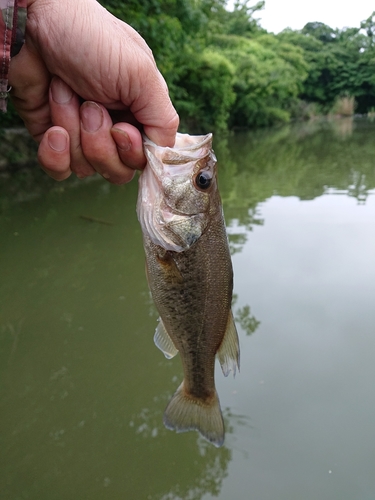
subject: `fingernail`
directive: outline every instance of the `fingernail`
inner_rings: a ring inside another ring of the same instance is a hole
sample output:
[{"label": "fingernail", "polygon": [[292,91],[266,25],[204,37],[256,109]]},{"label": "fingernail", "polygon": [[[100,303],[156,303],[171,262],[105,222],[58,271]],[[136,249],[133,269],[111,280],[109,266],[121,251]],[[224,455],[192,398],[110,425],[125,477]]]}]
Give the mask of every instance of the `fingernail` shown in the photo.
[{"label": "fingernail", "polygon": [[103,113],[101,107],[93,102],[89,101],[84,103],[81,107],[81,118],[83,127],[86,131],[91,133],[97,131],[102,126],[103,120]]},{"label": "fingernail", "polygon": [[115,141],[118,148],[124,151],[128,151],[131,149],[132,145],[131,141],[128,134],[124,131],[118,128],[114,127],[111,129],[111,133]]},{"label": "fingernail", "polygon": [[73,92],[71,88],[64,82],[58,78],[53,78],[51,85],[51,91],[52,97],[55,102],[59,104],[67,104],[71,100],[73,96]]},{"label": "fingernail", "polygon": [[68,145],[68,141],[66,136],[63,132],[55,131],[54,132],[50,132],[48,135],[48,143],[50,147],[54,150],[58,152],[62,152],[66,149]]}]

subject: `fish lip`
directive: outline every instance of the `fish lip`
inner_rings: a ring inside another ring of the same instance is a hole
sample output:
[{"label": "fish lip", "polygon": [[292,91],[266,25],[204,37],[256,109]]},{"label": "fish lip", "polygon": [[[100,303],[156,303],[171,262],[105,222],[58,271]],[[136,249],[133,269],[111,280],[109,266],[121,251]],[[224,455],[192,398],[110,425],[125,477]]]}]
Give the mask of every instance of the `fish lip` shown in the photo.
[{"label": "fish lip", "polygon": [[[191,152],[201,148],[207,144],[207,143],[212,142],[212,132],[205,135],[195,136],[189,136],[189,134],[184,134],[176,133],[176,142],[173,148],[159,146],[156,144],[143,133],[142,135],[143,139],[144,146],[151,146],[163,150],[170,151],[174,150]],[[193,143],[189,145],[185,145],[181,146],[177,145],[177,142],[180,142],[185,139],[192,138],[198,139],[202,138],[200,142]]]},{"label": "fish lip", "polygon": [[165,205],[169,210],[169,211],[175,215],[177,215],[186,217],[190,217],[202,214],[205,212],[201,212],[187,213],[179,211],[176,209],[169,206],[165,201]]}]

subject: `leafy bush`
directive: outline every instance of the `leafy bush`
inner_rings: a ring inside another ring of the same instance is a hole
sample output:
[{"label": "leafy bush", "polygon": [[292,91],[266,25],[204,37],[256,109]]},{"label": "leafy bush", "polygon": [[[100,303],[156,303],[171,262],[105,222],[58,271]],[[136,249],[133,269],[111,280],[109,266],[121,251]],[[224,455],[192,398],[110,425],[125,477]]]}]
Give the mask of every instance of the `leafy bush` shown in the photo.
[{"label": "leafy bush", "polygon": [[231,107],[235,99],[233,88],[234,67],[226,57],[213,49],[206,49],[200,54],[191,57],[191,64],[185,70],[177,84],[180,90],[180,95],[175,101],[176,107],[181,116],[182,128],[198,133],[210,130],[221,131],[226,129]]},{"label": "leafy bush", "polygon": [[345,95],[341,96],[336,99],[334,104],[330,111],[330,114],[345,116],[352,116],[354,113],[356,104],[355,99],[353,96]]},{"label": "leafy bush", "polygon": [[302,82],[307,75],[306,68],[299,47],[293,51],[293,46],[289,44],[280,44],[277,48],[273,36],[268,35],[253,39],[249,39],[232,35],[219,35],[213,38],[212,42],[233,64],[235,68],[234,89],[236,99],[231,109],[230,122],[231,127],[244,127],[265,126],[280,122],[287,122],[290,118],[288,107],[297,96],[302,87]]}]

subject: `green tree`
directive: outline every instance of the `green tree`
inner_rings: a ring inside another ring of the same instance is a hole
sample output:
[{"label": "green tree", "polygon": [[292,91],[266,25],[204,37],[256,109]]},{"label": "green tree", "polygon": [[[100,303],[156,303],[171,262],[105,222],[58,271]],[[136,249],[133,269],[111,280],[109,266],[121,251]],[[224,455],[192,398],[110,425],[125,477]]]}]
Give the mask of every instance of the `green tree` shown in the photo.
[{"label": "green tree", "polygon": [[362,113],[366,112],[375,105],[375,78],[374,66],[375,60],[374,39],[375,27],[374,14],[362,23],[360,28],[345,28],[341,30],[335,30],[322,23],[309,23],[300,31],[285,30],[277,36],[279,40],[286,41],[303,49],[304,57],[309,67],[308,76],[305,81],[303,89],[299,97],[309,102],[317,102],[327,113],[337,99],[342,96],[353,96],[357,103],[357,111]]},{"label": "green tree", "polygon": [[198,133],[203,133],[209,130],[222,131],[226,130],[231,107],[235,99],[233,88],[234,68],[230,61],[222,54],[212,49],[205,49],[201,54],[197,55],[192,54],[191,64],[185,67],[180,79],[177,83],[179,90],[179,95],[174,102],[180,114],[183,128],[187,130],[193,130]]},{"label": "green tree", "polygon": [[271,125],[278,122],[287,122],[290,118],[288,107],[291,101],[296,98],[302,87],[302,83],[307,74],[301,50],[289,44],[279,44],[273,35],[263,35],[253,39],[231,35],[218,35],[213,40],[214,45],[233,63],[235,70],[234,91],[236,95],[236,99],[231,111],[230,122],[231,127],[250,127]]}]

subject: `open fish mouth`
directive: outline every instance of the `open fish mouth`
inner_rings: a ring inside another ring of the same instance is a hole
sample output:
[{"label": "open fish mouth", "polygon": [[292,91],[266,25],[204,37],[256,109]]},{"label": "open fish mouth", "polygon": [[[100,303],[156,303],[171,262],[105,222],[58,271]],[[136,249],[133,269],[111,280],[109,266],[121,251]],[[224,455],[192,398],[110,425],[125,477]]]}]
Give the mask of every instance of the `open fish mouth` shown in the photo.
[{"label": "open fish mouth", "polygon": [[[163,174],[173,176],[181,175],[189,172],[191,168],[191,164],[204,159],[210,156],[214,156],[211,149],[212,139],[212,134],[197,136],[191,136],[188,134],[183,134],[177,133],[175,145],[173,148],[158,146],[144,135],[144,150],[150,166],[158,178],[162,178]],[[212,160],[216,161],[215,156]]]},{"label": "open fish mouth", "polygon": [[151,168],[144,180],[142,188],[148,201],[146,206],[143,202],[142,208],[139,212],[143,229],[153,242],[167,250],[180,252],[185,250],[198,240],[201,234],[201,224],[205,214],[196,213],[190,214],[183,213],[168,205],[167,201],[163,196],[162,184]]},{"label": "open fish mouth", "polygon": [[158,146],[148,139],[144,137],[144,148],[148,163],[140,178],[140,187],[137,207],[138,217],[144,231],[154,243],[167,250],[179,252],[186,250],[199,239],[207,224],[206,214],[208,201],[208,193],[199,193],[194,185],[194,177],[200,169],[213,170],[216,159],[211,149],[212,139],[212,134],[201,136],[191,136],[187,134],[177,134],[175,148]]}]

